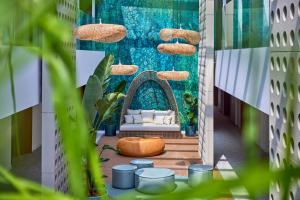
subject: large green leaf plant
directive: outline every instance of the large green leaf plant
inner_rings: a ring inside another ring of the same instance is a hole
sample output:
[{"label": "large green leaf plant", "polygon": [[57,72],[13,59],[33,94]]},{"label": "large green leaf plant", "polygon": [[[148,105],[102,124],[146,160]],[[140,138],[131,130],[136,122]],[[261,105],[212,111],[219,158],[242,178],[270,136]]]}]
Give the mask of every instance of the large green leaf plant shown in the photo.
[{"label": "large green leaf plant", "polygon": [[[97,122],[95,125],[95,119],[97,115],[97,111],[96,107],[97,101],[101,100],[105,98],[105,94],[109,83],[111,72],[111,66],[114,62],[114,58],[113,55],[106,55],[103,60],[99,63],[94,72],[89,78],[84,91],[83,98],[83,106],[85,110],[88,124],[89,125],[90,133],[92,134],[92,138],[95,139],[96,135],[96,132],[99,127]],[[103,112],[103,110],[100,111]]]},{"label": "large green leaf plant", "polygon": [[186,120],[190,126],[193,126],[197,124],[198,110],[198,98],[193,96],[191,93],[187,92],[185,93],[184,93],[183,97],[185,104],[186,116],[187,120]]},{"label": "large green leaf plant", "polygon": [[107,87],[108,89],[111,73],[111,67],[114,61],[114,57],[111,55],[107,55],[99,64],[95,70],[93,75],[89,77],[86,87],[84,91],[83,100],[83,105],[85,109],[91,134],[94,139],[96,135],[96,131],[100,129],[100,126],[114,114],[118,109],[120,101],[124,99],[125,95],[123,92],[125,88],[126,84],[125,80],[121,81],[116,87],[113,92],[107,92]]}]

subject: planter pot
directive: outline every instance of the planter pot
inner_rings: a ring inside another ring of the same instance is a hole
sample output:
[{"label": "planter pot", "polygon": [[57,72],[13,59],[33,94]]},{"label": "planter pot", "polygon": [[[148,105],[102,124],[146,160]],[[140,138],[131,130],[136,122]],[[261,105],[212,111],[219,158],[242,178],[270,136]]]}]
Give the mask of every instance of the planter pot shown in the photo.
[{"label": "planter pot", "polygon": [[116,125],[105,125],[105,136],[116,136]]},{"label": "planter pot", "polygon": [[185,130],[185,135],[189,137],[194,136],[195,136],[196,132],[196,126],[195,125],[191,126],[190,125],[186,125]]}]

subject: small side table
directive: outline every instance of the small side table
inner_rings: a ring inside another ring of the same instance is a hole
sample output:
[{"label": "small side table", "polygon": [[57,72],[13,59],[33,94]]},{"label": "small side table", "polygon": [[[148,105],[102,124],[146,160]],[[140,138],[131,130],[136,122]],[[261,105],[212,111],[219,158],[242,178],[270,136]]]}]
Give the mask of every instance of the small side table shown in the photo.
[{"label": "small side table", "polygon": [[143,169],[138,169],[135,173],[135,184],[136,190],[142,193],[149,194],[159,194],[171,192],[176,188],[175,179],[175,174],[173,170],[162,168],[141,168]]},{"label": "small side table", "polygon": [[133,165],[117,165],[112,167],[112,187],[120,189],[131,189],[135,187],[135,171],[137,170],[137,166]]},{"label": "small side table", "polygon": [[213,167],[209,165],[195,164],[193,164],[189,166],[188,171],[188,184],[192,187],[199,185],[200,183],[204,181],[211,180],[213,177]]}]

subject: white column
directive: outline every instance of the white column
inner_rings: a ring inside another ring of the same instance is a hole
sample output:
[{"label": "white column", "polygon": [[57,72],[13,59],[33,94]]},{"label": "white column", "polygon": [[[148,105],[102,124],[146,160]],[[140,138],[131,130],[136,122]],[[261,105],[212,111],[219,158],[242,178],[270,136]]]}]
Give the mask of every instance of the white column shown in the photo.
[{"label": "white column", "polygon": [[199,83],[199,136],[199,153],[203,163],[213,165],[214,158],[213,145],[213,134],[214,126],[213,128],[214,106],[214,61],[215,63],[214,52],[214,0],[200,0],[199,3],[199,9],[201,12],[205,10],[205,14],[200,13],[199,25],[200,33],[203,38],[199,45]]},{"label": "white column", "polygon": [[11,170],[11,141],[12,143],[11,134],[11,117],[5,117],[7,118],[0,119],[0,165],[4,167],[9,170],[10,168]]},{"label": "white column", "polygon": [[32,107],[32,151],[33,151],[40,147],[42,142],[42,106],[40,103],[39,105]]},{"label": "white column", "polygon": [[55,121],[55,115],[52,108],[51,97],[51,90],[50,85],[48,79],[48,73],[46,64],[43,64],[42,81],[42,114],[41,112],[42,120],[42,184],[49,187],[55,187],[55,179],[54,181],[55,173],[55,148],[54,150],[55,144],[55,132],[56,128]]}]

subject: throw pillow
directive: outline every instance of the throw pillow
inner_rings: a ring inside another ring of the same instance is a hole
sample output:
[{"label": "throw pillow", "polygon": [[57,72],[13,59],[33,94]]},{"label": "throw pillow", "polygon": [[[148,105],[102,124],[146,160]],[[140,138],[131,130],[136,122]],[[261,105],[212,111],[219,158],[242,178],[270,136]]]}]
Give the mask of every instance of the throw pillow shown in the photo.
[{"label": "throw pillow", "polygon": [[141,111],[143,122],[144,123],[152,123],[155,121],[153,120],[154,114],[154,110],[143,110]]},{"label": "throw pillow", "polygon": [[155,112],[155,116],[166,116],[170,114],[171,113],[170,110],[163,111],[161,110],[156,110]]},{"label": "throw pillow", "polygon": [[140,115],[133,115],[134,123],[135,124],[142,124],[143,123],[142,116]]},{"label": "throw pillow", "polygon": [[155,116],[154,119],[154,123],[160,125],[162,125],[164,120],[164,116]]},{"label": "throw pillow", "polygon": [[170,116],[164,116],[163,123],[167,125],[170,125],[171,123],[172,117]]},{"label": "throw pillow", "polygon": [[125,115],[125,123],[128,124],[133,124],[134,122],[134,120],[132,115]]},{"label": "throw pillow", "polygon": [[171,116],[171,124],[175,124],[176,120],[175,111],[171,111],[170,115],[168,116]]},{"label": "throw pillow", "polygon": [[137,109],[139,110],[135,110],[127,109],[127,114],[130,115],[137,115],[141,113],[141,110]]}]

